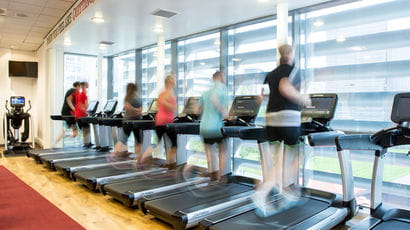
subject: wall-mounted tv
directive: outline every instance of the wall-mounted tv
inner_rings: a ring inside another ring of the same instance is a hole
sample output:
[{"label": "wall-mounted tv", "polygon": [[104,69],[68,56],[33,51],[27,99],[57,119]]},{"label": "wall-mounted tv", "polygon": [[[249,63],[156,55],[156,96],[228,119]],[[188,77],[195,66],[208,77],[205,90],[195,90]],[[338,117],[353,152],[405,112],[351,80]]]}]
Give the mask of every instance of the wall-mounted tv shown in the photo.
[{"label": "wall-mounted tv", "polygon": [[9,77],[28,77],[37,78],[38,76],[38,63],[36,62],[16,61],[11,61],[10,59],[9,64]]}]

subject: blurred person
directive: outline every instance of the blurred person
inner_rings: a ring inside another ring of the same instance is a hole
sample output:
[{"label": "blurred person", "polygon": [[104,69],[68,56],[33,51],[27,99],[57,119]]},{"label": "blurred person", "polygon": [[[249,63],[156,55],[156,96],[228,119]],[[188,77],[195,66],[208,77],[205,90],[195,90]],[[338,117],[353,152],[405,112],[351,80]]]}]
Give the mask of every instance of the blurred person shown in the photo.
[{"label": "blurred person", "polygon": [[[76,137],[78,135],[78,131],[74,117],[63,117],[66,116],[74,116],[75,112],[75,94],[77,90],[79,90],[80,86],[80,82],[76,81],[75,83],[74,81],[72,88],[68,89],[65,94],[64,98],[64,102],[61,110],[61,114],[66,123],[68,128],[73,130],[72,131],[72,137]],[[63,131],[56,139],[56,143],[60,141],[64,136],[64,129]]]},{"label": "blurred person", "polygon": [[[299,158],[300,130],[301,122],[301,106],[306,106],[311,104],[309,96],[300,94],[299,87],[293,82],[300,82],[299,76],[295,74],[298,71],[294,67],[294,51],[292,46],[286,44],[281,46],[277,49],[280,55],[280,65],[272,71],[266,75],[264,84],[269,86],[268,102],[265,120],[266,126],[266,137],[269,142],[270,150],[273,154],[274,164],[263,184],[259,186],[252,198],[257,207],[257,214],[264,217],[272,215],[278,212],[293,206],[299,200],[300,192],[298,188]],[[286,198],[281,202],[274,202],[278,206],[267,205],[268,197],[273,191],[281,193]]]},{"label": "blurred person", "polygon": [[[223,127],[223,120],[227,115],[227,88],[224,84],[225,80],[223,72],[218,71],[213,74],[213,84],[210,89],[203,93],[200,101],[202,110],[200,126],[200,134],[203,140],[208,164],[208,173],[212,180],[219,180],[225,171],[227,143],[220,129]],[[219,166],[218,163],[218,158],[213,150],[214,144],[217,144],[219,152]]]},{"label": "blurred person", "polygon": [[[115,145],[112,153],[110,154],[114,157],[121,158],[126,158],[133,153],[128,152],[128,144],[127,144],[129,136],[133,131],[135,143],[134,151],[137,157],[136,158],[137,162],[141,157],[141,150],[143,134],[142,135],[142,130],[134,130],[127,126],[123,126],[123,128],[119,130],[118,141]],[[132,83],[128,83],[126,89],[126,95],[124,99],[124,120],[136,120],[141,119],[142,115],[142,102],[138,92],[138,88],[137,84]]]},{"label": "blurred person", "polygon": [[81,82],[80,85],[80,89],[76,92],[75,97],[75,119],[80,129],[82,129],[83,133],[83,139],[84,147],[88,148],[92,146],[91,142],[90,131],[90,125],[87,123],[82,122],[79,118],[88,116],[87,115],[88,99],[87,94],[88,82]]},{"label": "blurred person", "polygon": [[165,79],[165,89],[159,94],[158,101],[158,111],[155,118],[155,130],[157,135],[158,141],[158,147],[165,133],[168,136],[171,142],[171,148],[166,151],[166,163],[164,166],[170,169],[176,168],[176,161],[177,141],[177,137],[176,133],[171,131],[167,131],[166,124],[173,123],[175,114],[177,107],[177,100],[174,91],[176,84],[176,78],[172,75],[168,75]]}]

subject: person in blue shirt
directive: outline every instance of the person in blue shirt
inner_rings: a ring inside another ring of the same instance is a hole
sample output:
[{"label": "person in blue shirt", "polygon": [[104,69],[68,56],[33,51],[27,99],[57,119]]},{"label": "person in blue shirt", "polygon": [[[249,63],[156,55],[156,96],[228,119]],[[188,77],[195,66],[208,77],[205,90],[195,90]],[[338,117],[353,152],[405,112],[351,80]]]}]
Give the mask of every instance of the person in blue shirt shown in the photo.
[{"label": "person in blue shirt", "polygon": [[[200,129],[200,135],[203,140],[208,163],[208,172],[212,180],[218,180],[223,174],[225,170],[227,144],[221,130],[223,126],[223,120],[227,115],[227,88],[225,84],[224,72],[218,71],[213,74],[213,84],[210,89],[203,93],[200,101],[202,110]],[[219,152],[219,165],[218,162],[218,158],[213,149],[213,144],[217,144]]]}]

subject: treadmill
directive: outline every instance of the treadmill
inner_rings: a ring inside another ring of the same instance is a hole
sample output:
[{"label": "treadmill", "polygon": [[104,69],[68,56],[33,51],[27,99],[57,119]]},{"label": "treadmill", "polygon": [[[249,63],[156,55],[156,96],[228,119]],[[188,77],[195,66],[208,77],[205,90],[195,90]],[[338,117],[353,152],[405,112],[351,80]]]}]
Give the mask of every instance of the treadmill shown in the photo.
[{"label": "treadmill", "polygon": [[[72,160],[67,160],[60,162],[54,163],[54,168],[65,176],[74,180],[74,174],[75,172],[105,167],[114,165],[119,166],[132,163],[132,158],[128,158],[118,162],[107,162],[106,158],[107,158],[108,154],[105,154],[100,157],[94,157],[84,158]],[[98,118],[98,123],[100,128],[106,129],[111,127],[112,138],[113,144],[109,144],[110,146],[114,145],[118,141],[117,136],[117,129],[122,126],[122,122],[123,118],[121,113],[112,115],[112,117],[102,117]],[[105,140],[105,142],[109,143],[109,140]]]},{"label": "treadmill", "polygon": [[[165,194],[157,194],[146,196],[138,202],[144,213],[149,213],[162,220],[173,225],[174,229],[183,229],[195,226],[199,221],[212,213],[218,212],[224,207],[228,207],[247,199],[254,191],[256,179],[236,175],[232,176],[228,174],[227,179],[227,183],[216,181],[209,182],[201,186],[197,186],[182,192],[173,194],[170,196],[164,196]],[[239,96],[234,99],[229,114],[231,119],[227,119],[224,124],[228,129],[237,131],[241,128],[247,128],[254,127],[254,122],[259,110],[258,96]],[[183,125],[179,128],[181,132],[199,135],[199,124],[194,125]],[[230,161],[227,159],[227,171],[230,172]],[[178,131],[178,123],[175,125]],[[191,132],[188,131],[191,127]]]},{"label": "treadmill", "polygon": [[382,203],[382,192],[384,161],[383,160],[388,153],[388,149],[391,147],[410,144],[410,93],[400,93],[395,96],[391,116],[391,120],[397,124],[397,126],[379,131],[372,135],[366,134],[349,135],[338,137],[336,141],[338,148],[343,149],[366,150],[374,150],[375,154],[371,186],[371,191],[370,216],[366,218],[357,225],[351,228],[355,230],[370,229],[385,229],[406,230],[410,229],[410,210],[394,208]]},{"label": "treadmill", "polygon": [[[350,156],[350,152],[338,150],[338,157],[341,170],[343,193],[342,197],[332,193],[309,188],[305,187],[301,187],[301,197],[297,204],[274,215],[264,218],[257,216],[255,212],[255,205],[250,199],[234,207],[229,208],[224,212],[215,214],[208,217],[201,221],[200,225],[201,229],[236,229],[236,230],[249,229],[329,229],[353,217],[356,210],[356,202],[353,195],[353,177]],[[345,134],[338,133],[331,130],[328,125],[334,114],[337,98],[336,94],[316,94],[311,96],[312,102],[311,107],[302,110],[302,116],[304,116],[302,127],[302,134],[309,134],[308,139],[311,146],[334,145],[334,139]],[[244,139],[253,139],[252,135],[262,141],[266,132],[264,128],[257,128],[240,131],[240,137]],[[274,205],[286,200],[281,194],[277,194],[268,198],[268,202]]]},{"label": "treadmill", "polygon": [[[87,151],[92,151],[92,149],[84,147],[69,147],[67,148],[52,148],[48,149],[30,150],[28,151],[27,156],[33,158],[37,163],[41,163],[40,158],[40,156],[45,155],[57,154],[68,153],[75,153]],[[91,101],[88,106],[87,111],[88,115],[90,116],[94,116],[96,111],[98,107],[99,102],[97,101]],[[54,115],[50,116],[52,120],[59,121],[74,120],[74,116]]]},{"label": "treadmill", "polygon": [[[194,186],[210,181],[209,177],[200,176],[206,171],[202,168],[196,166],[186,166],[186,157],[183,157],[181,152],[178,152],[177,157],[177,163],[179,166],[173,170],[163,170],[131,178],[102,186],[102,191],[125,205],[129,207],[136,207],[140,198],[150,194],[165,193],[170,194],[184,189],[190,186]],[[199,117],[197,106],[199,98],[191,97],[186,102],[183,112],[175,118],[174,123],[172,126],[173,131],[180,135],[175,129],[178,125],[182,125],[186,123],[198,123],[197,118]],[[189,171],[186,173],[183,169],[189,167]],[[169,126],[166,127],[170,130]]]},{"label": "treadmill", "polygon": [[115,100],[108,100],[102,111],[91,116],[84,117],[80,118],[82,122],[92,124],[94,131],[95,138],[97,145],[96,150],[92,151],[72,153],[52,154],[43,154],[39,156],[41,162],[51,169],[55,170],[54,164],[61,162],[76,161],[85,159],[104,158],[110,148],[109,146],[110,144],[108,139],[110,128],[102,126],[99,122],[99,117],[109,117],[113,115],[116,109],[117,101]]},{"label": "treadmill", "polygon": [[[105,165],[107,166],[92,169],[82,170],[78,170],[71,174],[72,179],[80,182],[89,189],[93,191],[98,191],[104,185],[112,181],[116,181],[131,177],[148,173],[156,171],[163,170],[160,166],[166,162],[162,159],[156,158],[152,158],[149,163],[144,164],[140,165],[135,169],[132,165],[132,161],[120,162],[122,163],[115,165],[111,164]],[[150,106],[148,110],[143,116],[141,120],[124,120],[122,123],[123,126],[128,126],[134,129],[140,129],[145,130],[150,132],[155,129],[154,123],[155,115],[157,111],[157,101],[156,99],[152,101]],[[148,137],[144,136],[144,140],[148,140],[143,142],[143,151],[145,146],[152,144],[150,142],[151,138],[148,134]]]}]

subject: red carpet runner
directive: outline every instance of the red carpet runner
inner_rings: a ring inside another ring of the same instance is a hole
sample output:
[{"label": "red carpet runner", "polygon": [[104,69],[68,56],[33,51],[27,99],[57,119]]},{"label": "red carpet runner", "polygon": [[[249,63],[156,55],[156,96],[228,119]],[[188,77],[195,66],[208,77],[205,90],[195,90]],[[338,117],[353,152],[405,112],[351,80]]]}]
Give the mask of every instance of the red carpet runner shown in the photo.
[{"label": "red carpet runner", "polygon": [[49,229],[68,230],[85,229],[64,213],[17,177],[3,166],[0,166],[0,229],[11,230],[23,229],[26,230]]}]

